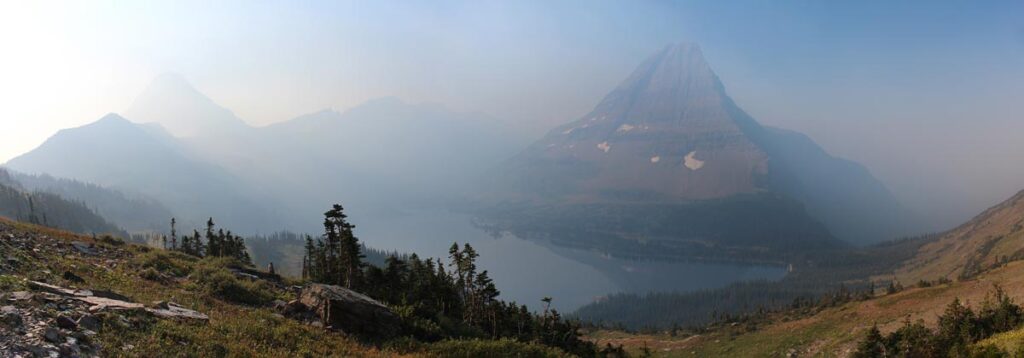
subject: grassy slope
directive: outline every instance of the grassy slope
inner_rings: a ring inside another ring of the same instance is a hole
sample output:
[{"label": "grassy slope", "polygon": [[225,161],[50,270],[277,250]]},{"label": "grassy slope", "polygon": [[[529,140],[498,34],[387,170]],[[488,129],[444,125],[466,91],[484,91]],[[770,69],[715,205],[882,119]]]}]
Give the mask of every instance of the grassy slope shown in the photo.
[{"label": "grassy slope", "polygon": [[880,296],[866,301],[849,303],[839,307],[826,309],[809,317],[788,318],[784,315],[773,316],[773,322],[751,330],[747,327],[726,325],[715,327],[710,332],[695,336],[639,335],[602,331],[590,336],[600,343],[624,344],[635,352],[646,344],[656,355],[672,357],[696,356],[701,357],[743,356],[756,357],[782,356],[791,351],[801,356],[844,356],[851,352],[866,330],[876,323],[884,333],[895,330],[908,318],[913,321],[923,319],[927,325],[934,325],[938,316],[947,304],[957,297],[973,306],[979,305],[994,284],[999,284],[1019,302],[1024,298],[1024,262],[1018,261],[985,273],[972,280],[925,288],[911,288],[895,294]]},{"label": "grassy slope", "polygon": [[1008,200],[987,210],[970,221],[951,231],[938,240],[922,247],[916,257],[910,260],[894,274],[903,284],[911,284],[921,280],[933,280],[943,277],[955,280],[962,275],[967,268],[968,274],[987,269],[998,263],[1004,257],[1011,259],[1024,258],[1024,190]]}]

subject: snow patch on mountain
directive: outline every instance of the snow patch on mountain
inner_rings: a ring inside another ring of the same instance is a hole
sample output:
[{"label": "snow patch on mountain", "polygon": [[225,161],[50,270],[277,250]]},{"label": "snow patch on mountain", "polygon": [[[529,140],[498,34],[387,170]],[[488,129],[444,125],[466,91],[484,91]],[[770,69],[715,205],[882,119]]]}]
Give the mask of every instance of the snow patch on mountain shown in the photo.
[{"label": "snow patch on mountain", "polygon": [[697,151],[692,151],[684,157],[684,166],[691,170],[697,170],[703,167],[706,161],[699,160],[695,158]]}]

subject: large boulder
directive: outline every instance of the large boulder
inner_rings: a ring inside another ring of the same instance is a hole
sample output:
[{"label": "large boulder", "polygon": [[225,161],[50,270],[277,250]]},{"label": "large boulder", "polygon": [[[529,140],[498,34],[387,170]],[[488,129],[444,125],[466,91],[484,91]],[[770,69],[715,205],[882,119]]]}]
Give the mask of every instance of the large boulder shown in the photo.
[{"label": "large boulder", "polygon": [[317,317],[323,324],[348,333],[375,339],[383,339],[396,336],[400,330],[400,318],[385,305],[365,295],[339,286],[319,284],[310,284],[303,288],[298,301]]}]

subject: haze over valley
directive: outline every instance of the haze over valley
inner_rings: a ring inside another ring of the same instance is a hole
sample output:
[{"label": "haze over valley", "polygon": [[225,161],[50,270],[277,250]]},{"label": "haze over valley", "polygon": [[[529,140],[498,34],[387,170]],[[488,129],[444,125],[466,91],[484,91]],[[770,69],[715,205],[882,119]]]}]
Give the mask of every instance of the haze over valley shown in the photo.
[{"label": "haze over valley", "polygon": [[11,100],[0,106],[0,294],[2,302],[0,356],[221,355],[254,356],[755,356],[968,356],[1024,353],[1020,238],[1024,229],[1023,102],[1024,84],[1024,7],[997,2],[969,6],[955,3],[484,2],[441,2],[433,4],[334,2],[206,3],[202,2],[0,4],[0,39],[9,40],[12,54],[0,62],[0,94]]}]

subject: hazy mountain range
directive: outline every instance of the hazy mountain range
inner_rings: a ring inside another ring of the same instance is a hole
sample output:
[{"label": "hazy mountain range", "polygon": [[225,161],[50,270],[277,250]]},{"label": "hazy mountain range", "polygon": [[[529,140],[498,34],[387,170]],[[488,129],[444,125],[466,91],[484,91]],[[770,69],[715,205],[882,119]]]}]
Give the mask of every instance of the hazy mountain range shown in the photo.
[{"label": "hazy mountain range", "polygon": [[[460,113],[435,104],[411,104],[395,98],[377,99],[343,112],[327,109],[265,127],[253,127],[202,94],[179,75],[164,75],[155,79],[122,116],[112,113],[89,125],[60,131],[39,147],[5,164],[16,171],[68,178],[119,190],[131,196],[152,198],[188,225],[198,225],[211,215],[222,226],[247,234],[290,230],[309,233],[318,230],[320,213],[332,203],[344,203],[355,215],[376,216],[398,215],[412,208],[437,208],[472,202],[522,209],[504,218],[540,223],[550,219],[572,227],[586,221],[603,231],[694,240],[701,246],[711,243],[759,247],[830,246],[834,236],[853,243],[877,242],[907,232],[909,216],[883,185],[859,164],[830,156],[807,137],[791,131],[761,126],[731,100],[696,44],[670,45],[644,62],[587,115],[553,130],[523,151],[526,141],[479,113]],[[598,235],[572,245],[588,245],[605,240],[605,248],[620,248],[616,240]],[[152,227],[151,218],[124,227]]]},{"label": "hazy mountain range", "polygon": [[189,85],[180,75],[161,75],[142,93],[127,112],[131,117],[110,114],[93,123],[81,127],[62,130],[34,150],[9,161],[6,166],[24,173],[45,174],[82,181],[154,198],[189,225],[197,225],[212,215],[222,225],[246,233],[267,233],[279,230],[316,231],[320,224],[318,217],[333,203],[343,203],[355,214],[384,215],[423,205],[447,204],[459,199],[482,174],[521,147],[522,140],[508,135],[507,131],[479,113],[459,113],[434,104],[409,104],[395,98],[378,99],[344,112],[324,110],[266,127],[251,127]]},{"label": "hazy mountain range", "polygon": [[43,173],[64,178],[70,178],[113,188],[129,193],[140,193],[156,199],[188,222],[201,223],[204,217],[213,216],[225,224],[257,230],[272,230],[280,228],[278,215],[271,212],[275,207],[262,193],[248,186],[247,182],[220,167],[197,158],[189,149],[158,126],[134,124],[115,114],[109,114],[98,121],[81,127],[60,131],[35,150],[11,160],[6,166],[21,172],[33,174]]}]

